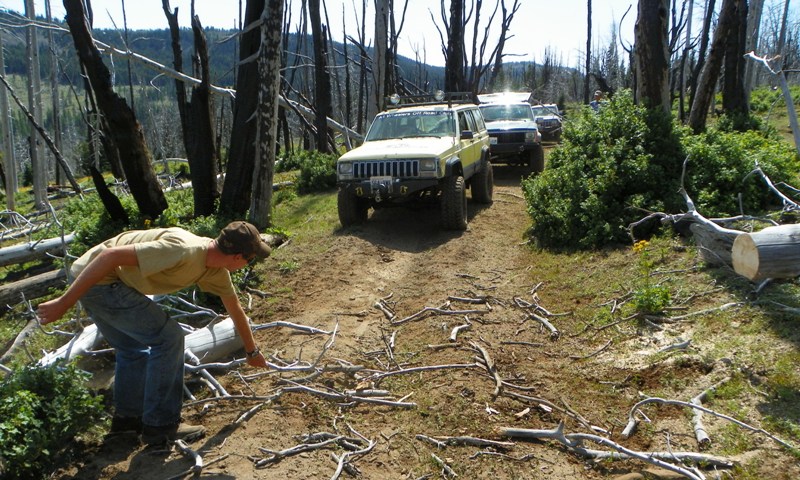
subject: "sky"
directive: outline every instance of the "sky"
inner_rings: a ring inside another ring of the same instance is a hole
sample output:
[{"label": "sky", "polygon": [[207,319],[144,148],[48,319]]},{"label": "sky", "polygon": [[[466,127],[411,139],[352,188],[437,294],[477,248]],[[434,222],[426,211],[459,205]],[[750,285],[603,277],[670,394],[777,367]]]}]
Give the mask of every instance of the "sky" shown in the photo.
[{"label": "sky", "polygon": [[[510,36],[505,48],[505,61],[543,61],[546,47],[556,55],[557,63],[569,66],[581,65],[586,43],[587,0],[519,0],[520,6],[511,24]],[[439,8],[440,0],[410,0],[406,21],[398,43],[399,54],[412,58],[419,52],[420,60],[432,65],[444,65],[440,37],[431,17],[431,11],[438,24],[442,24]],[[168,28],[160,0],[92,0],[96,28],[121,28],[124,24],[122,9],[123,1],[125,5],[128,28]],[[636,17],[636,0],[593,0],[593,49],[604,48],[610,43],[612,27],[617,28],[626,10],[630,7],[619,36],[629,44],[633,42],[633,30]],[[239,0],[195,0],[195,9],[203,25],[221,28],[235,28],[238,24]],[[361,0],[324,0],[328,10],[329,26],[335,40],[342,41],[342,16],[346,18],[348,30],[354,34],[357,20],[361,13]],[[189,27],[190,0],[170,0],[171,8],[179,7],[179,25]],[[0,8],[24,13],[25,0],[0,0]],[[54,18],[63,19],[64,11],[62,0],[50,0]],[[483,0],[482,24],[487,21],[495,2]],[[293,8],[292,25],[296,28],[300,0],[286,0]],[[373,0],[367,0],[368,38],[372,38],[370,22],[373,16]],[[45,15],[45,0],[34,0],[36,15]],[[498,37],[496,33],[491,36],[493,45]],[[514,0],[506,0],[506,5],[510,6]],[[401,12],[394,13],[398,22]],[[397,7],[403,0],[395,0]],[[499,12],[494,23],[499,23]]]}]

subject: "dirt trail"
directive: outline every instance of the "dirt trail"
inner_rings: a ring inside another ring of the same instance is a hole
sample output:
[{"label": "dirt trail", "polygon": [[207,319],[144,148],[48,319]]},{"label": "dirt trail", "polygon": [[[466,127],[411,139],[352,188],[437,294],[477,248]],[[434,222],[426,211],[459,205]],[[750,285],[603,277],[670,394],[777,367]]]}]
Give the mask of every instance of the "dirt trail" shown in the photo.
[{"label": "dirt trail", "polygon": [[[623,417],[639,385],[623,384],[630,375],[599,355],[595,363],[586,366],[569,359],[565,351],[593,352],[600,341],[583,345],[566,336],[554,343],[540,325],[528,322],[512,300],[517,297],[529,300],[537,278],[537,255],[523,243],[528,222],[516,169],[496,168],[494,204],[484,207],[469,204],[469,229],[465,232],[442,232],[436,211],[399,209],[376,212],[365,226],[334,233],[311,244],[288,244],[276,257],[297,259],[298,269],[282,276],[275,265],[268,267],[286,293],[254,301],[251,314],[255,322],[286,320],[326,329],[339,328],[333,347],[327,352],[322,363],[335,366],[341,361],[377,370],[414,366],[474,363],[476,353],[468,348],[470,342],[478,342],[490,352],[503,378],[531,389],[520,393],[568,404],[594,424],[614,428],[615,419]],[[371,405],[342,405],[303,393],[286,393],[237,428],[230,425],[255,402],[221,401],[185,408],[185,420],[207,426],[208,436],[192,444],[209,463],[226,455],[225,459],[204,469],[203,479],[330,479],[338,465],[330,456],[347,452],[341,448],[323,449],[286,458],[266,468],[256,468],[252,459],[269,456],[259,449],[284,450],[300,443],[299,436],[323,431],[354,437],[360,434],[377,443],[372,451],[354,463],[365,479],[443,478],[432,453],[451,465],[461,478],[538,479],[564,480],[614,478],[640,466],[624,465],[604,467],[587,463],[557,446],[545,443],[519,443],[508,452],[462,446],[438,449],[415,436],[470,436],[498,440],[496,427],[554,428],[561,416],[504,396],[493,398],[494,380],[476,368],[420,373],[393,377],[367,386],[388,390],[393,398],[417,403],[413,410]],[[55,477],[64,480],[168,479],[190,468],[192,463],[178,453],[158,454],[117,441],[89,447],[82,457]],[[461,348],[430,349],[428,345],[447,344],[452,327],[465,323],[464,316],[430,316],[398,326],[391,325],[374,303],[383,298],[401,319],[428,307],[442,307],[449,296],[490,298],[485,305],[452,304],[452,309],[491,309],[485,314],[468,315],[472,328],[459,335]],[[328,338],[324,336],[305,336],[283,329],[257,332],[261,348],[283,359],[315,360]],[[303,376],[273,373],[243,381],[236,375],[219,376],[231,394],[273,396],[283,385],[278,380]],[[325,372],[308,385],[339,392],[357,387],[359,379],[347,374]],[[674,449],[693,450],[690,425],[675,426]],[[601,380],[620,379],[620,391],[594,391]],[[660,415],[684,420],[684,411],[663,411]],[[393,358],[386,353],[386,342],[394,334]],[[504,345],[510,338],[530,345]],[[688,366],[685,375],[698,373]],[[632,447],[648,449],[646,442]],[[579,429],[570,421],[567,428]]]}]

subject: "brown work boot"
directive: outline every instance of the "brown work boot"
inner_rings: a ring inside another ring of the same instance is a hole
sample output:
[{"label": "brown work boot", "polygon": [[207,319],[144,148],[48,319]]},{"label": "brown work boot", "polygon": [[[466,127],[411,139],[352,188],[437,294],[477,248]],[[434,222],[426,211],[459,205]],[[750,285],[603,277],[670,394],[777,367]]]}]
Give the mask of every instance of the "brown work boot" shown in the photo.
[{"label": "brown work boot", "polygon": [[142,442],[149,446],[165,446],[173,441],[177,439],[188,441],[193,441],[203,436],[206,430],[204,426],[196,426],[178,422],[164,426],[155,426],[143,425],[142,434]]}]

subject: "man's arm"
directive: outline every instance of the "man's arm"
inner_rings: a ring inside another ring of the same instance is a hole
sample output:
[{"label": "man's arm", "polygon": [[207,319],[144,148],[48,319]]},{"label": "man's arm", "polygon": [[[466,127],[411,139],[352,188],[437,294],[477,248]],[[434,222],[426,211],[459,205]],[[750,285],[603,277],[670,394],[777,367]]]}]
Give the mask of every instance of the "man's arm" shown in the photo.
[{"label": "man's arm", "polygon": [[138,261],[133,244],[125,246],[112,247],[101,252],[90,262],[61,296],[55,299],[40,304],[36,310],[42,325],[51,323],[62,317],[89,289],[119,266],[138,266]]},{"label": "man's arm", "polygon": [[[233,321],[236,330],[243,342],[244,346],[245,352],[252,352],[258,350],[246,315],[236,295],[221,296],[222,302]],[[267,363],[263,355],[259,351],[253,356],[248,355],[246,360],[249,365],[259,367],[268,367]]]}]

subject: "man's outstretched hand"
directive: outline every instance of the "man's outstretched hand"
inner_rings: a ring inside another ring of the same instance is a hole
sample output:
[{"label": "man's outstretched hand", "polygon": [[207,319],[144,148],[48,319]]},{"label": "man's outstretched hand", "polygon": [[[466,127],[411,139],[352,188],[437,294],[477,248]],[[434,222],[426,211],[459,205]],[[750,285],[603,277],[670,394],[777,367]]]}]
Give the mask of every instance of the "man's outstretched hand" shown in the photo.
[{"label": "man's outstretched hand", "polygon": [[61,318],[71,306],[65,304],[61,297],[55,299],[39,304],[36,312],[41,324],[44,325],[54,322]]}]

